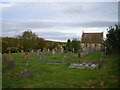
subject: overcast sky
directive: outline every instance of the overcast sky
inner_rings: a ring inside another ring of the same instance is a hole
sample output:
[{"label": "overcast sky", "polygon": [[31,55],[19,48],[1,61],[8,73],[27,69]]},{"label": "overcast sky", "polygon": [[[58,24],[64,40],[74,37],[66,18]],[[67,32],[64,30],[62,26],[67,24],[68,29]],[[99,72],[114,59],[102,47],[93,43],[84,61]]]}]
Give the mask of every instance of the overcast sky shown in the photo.
[{"label": "overcast sky", "polygon": [[104,32],[104,37],[107,32],[107,28],[112,25],[112,26],[116,24],[117,24],[118,18],[118,3],[116,2],[15,2],[3,2],[5,3],[0,3],[0,7],[2,10],[0,9],[0,13],[2,13],[0,20],[2,20],[2,37],[6,37],[6,36],[10,37],[14,37],[16,35],[21,35],[22,33],[23,32],[29,29],[30,30],[38,35],[38,36],[43,38],[47,40],[62,41],[67,41],[67,39],[70,39],[75,38],[80,39],[82,32]]}]

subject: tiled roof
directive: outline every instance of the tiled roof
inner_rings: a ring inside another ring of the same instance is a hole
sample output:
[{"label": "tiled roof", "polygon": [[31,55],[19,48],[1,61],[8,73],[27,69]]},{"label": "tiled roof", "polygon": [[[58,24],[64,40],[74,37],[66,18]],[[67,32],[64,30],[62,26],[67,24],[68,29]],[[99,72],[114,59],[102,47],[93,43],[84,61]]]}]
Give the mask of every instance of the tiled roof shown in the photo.
[{"label": "tiled roof", "polygon": [[103,33],[83,33],[82,36],[81,43],[102,43],[103,41]]}]

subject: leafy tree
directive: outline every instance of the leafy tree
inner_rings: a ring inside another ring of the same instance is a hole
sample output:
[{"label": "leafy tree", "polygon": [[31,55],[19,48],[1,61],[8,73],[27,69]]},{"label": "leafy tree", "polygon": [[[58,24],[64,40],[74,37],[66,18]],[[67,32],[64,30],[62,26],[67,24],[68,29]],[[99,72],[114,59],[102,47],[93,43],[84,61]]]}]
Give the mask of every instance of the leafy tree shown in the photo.
[{"label": "leafy tree", "polygon": [[108,32],[109,33],[105,36],[107,36],[106,43],[107,49],[107,53],[112,52],[120,52],[120,26],[117,25],[109,27]]},{"label": "leafy tree", "polygon": [[17,36],[17,38],[21,39],[22,43],[22,46],[25,51],[27,51],[33,48],[34,44],[33,46],[34,40],[36,40],[38,38],[36,34],[31,31],[28,30],[28,31],[23,32],[21,36]]},{"label": "leafy tree", "polygon": [[36,49],[40,49],[41,48],[42,49],[47,47],[47,42],[42,38],[36,38],[38,39],[34,40],[34,48]]},{"label": "leafy tree", "polygon": [[66,46],[67,50],[70,51],[72,50],[72,47],[70,39],[68,39]]},{"label": "leafy tree", "polygon": [[[2,41],[2,53],[6,53],[7,51],[8,42],[7,42],[3,40]],[[0,43],[1,43],[1,42],[0,41]]]},{"label": "leafy tree", "polygon": [[80,47],[80,43],[75,37],[72,41],[72,47],[74,50],[74,52],[78,52],[78,51]]}]

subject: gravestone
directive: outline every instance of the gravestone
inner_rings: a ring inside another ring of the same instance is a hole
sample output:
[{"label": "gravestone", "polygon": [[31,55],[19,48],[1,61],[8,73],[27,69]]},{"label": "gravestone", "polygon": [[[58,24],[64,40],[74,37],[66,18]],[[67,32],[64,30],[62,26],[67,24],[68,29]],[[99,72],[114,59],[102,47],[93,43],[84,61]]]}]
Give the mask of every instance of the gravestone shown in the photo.
[{"label": "gravestone", "polygon": [[47,50],[47,55],[50,56],[50,49]]},{"label": "gravestone", "polygon": [[37,57],[40,53],[40,50],[38,48],[37,53]]},{"label": "gravestone", "polygon": [[55,49],[56,53],[58,50],[57,46]]},{"label": "gravestone", "polygon": [[70,55],[70,59],[73,60],[74,60],[74,55],[71,51]]},{"label": "gravestone", "polygon": [[52,50],[53,58],[54,59],[56,59],[56,54],[54,49]]},{"label": "gravestone", "polygon": [[26,78],[30,78],[32,76],[30,71],[26,69],[25,69],[21,71],[21,77]]},{"label": "gravestone", "polygon": [[8,72],[8,74],[12,75],[11,74],[14,67],[14,61],[12,56],[8,54],[6,54],[3,58],[7,68]]},{"label": "gravestone", "polygon": [[12,51],[9,51],[9,55],[11,52]]},{"label": "gravestone", "polygon": [[46,62],[45,57],[42,53],[40,56],[40,61],[42,62]]},{"label": "gravestone", "polygon": [[67,56],[64,56],[63,59],[63,64],[68,64],[68,60]]},{"label": "gravestone", "polygon": [[74,47],[72,50],[73,54],[75,50],[74,51]]},{"label": "gravestone", "polygon": [[35,54],[34,50],[31,50],[32,57],[33,56],[35,56]]},{"label": "gravestone", "polygon": [[24,52],[25,51],[21,50],[21,56],[24,57]]},{"label": "gravestone", "polygon": [[60,52],[61,56],[64,54],[64,49],[62,47]]}]

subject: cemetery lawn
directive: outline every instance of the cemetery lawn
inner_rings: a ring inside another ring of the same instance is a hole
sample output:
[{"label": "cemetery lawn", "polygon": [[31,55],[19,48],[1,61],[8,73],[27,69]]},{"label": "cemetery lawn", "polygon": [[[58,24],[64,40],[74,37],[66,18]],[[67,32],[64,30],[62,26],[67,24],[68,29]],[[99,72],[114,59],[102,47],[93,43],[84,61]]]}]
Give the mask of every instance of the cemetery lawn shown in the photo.
[{"label": "cemetery lawn", "polygon": [[[11,54],[14,58],[14,62],[15,64],[13,72],[13,76],[8,76],[8,75],[4,62],[2,62],[2,88],[117,88],[118,86],[118,67],[117,56],[116,54],[110,55],[105,55],[101,67],[97,69],[73,69],[69,68],[69,64],[72,63],[77,63],[79,59],[80,60],[81,60],[100,61],[101,52],[93,52],[95,53],[90,53],[89,55],[79,58],[76,56],[75,55],[74,60],[70,60],[69,58],[70,58],[69,54],[65,54],[62,56],[58,53],[57,52],[57,57],[56,59],[52,59],[52,54],[51,56],[47,56],[45,57],[48,62],[62,62],[64,55],[68,56],[68,59],[69,63],[68,64],[60,65],[45,64],[39,60],[38,56],[32,56],[30,52],[29,54],[30,64],[29,66],[25,66],[25,64],[24,57],[23,59],[21,53],[15,53]],[[32,75],[32,77],[30,78],[22,78],[20,75],[21,70],[24,70],[22,69],[27,69],[31,71]],[[74,54],[76,55],[78,54]]]}]

